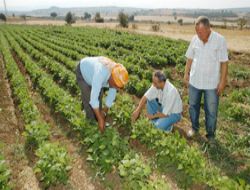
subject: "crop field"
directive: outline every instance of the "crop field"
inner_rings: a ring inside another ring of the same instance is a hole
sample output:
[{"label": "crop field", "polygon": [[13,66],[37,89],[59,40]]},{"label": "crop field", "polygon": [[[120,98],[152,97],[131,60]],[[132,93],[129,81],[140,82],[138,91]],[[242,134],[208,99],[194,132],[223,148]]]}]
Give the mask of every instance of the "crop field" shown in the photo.
[{"label": "crop field", "polygon": [[[164,37],[131,33],[124,31],[89,27],[49,26],[34,26],[8,25],[0,25],[0,158],[0,189],[49,189],[53,190],[104,189],[160,190],[177,189],[223,189],[227,190],[250,189],[250,52],[236,52],[230,51],[229,74],[227,87],[220,100],[217,133],[217,147],[208,147],[205,138],[204,113],[201,111],[201,136],[194,139],[188,139],[184,133],[190,128],[187,91],[182,81],[184,73],[185,55],[188,45],[187,41],[169,39]],[[129,82],[125,89],[119,93],[114,104],[109,112],[108,123],[104,134],[99,133],[97,125],[85,118],[81,105],[80,92],[76,82],[75,69],[80,60],[87,56],[106,56],[125,66],[129,73]],[[151,85],[152,72],[157,69],[163,70],[167,77],[180,91],[184,105],[183,119],[175,127],[173,133],[165,133],[153,127],[148,120],[142,117],[136,123],[131,123],[131,115],[140,98]]]}]

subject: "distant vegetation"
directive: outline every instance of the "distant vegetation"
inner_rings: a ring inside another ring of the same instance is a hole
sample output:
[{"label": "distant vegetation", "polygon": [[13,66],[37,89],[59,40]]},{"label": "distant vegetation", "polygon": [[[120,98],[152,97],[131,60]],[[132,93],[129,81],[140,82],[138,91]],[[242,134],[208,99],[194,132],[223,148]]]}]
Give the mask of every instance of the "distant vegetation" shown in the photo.
[{"label": "distant vegetation", "polygon": [[7,19],[6,18],[5,14],[1,13],[0,14],[0,20],[4,21],[5,23]]},{"label": "distant vegetation", "polygon": [[120,26],[125,27],[123,28],[128,28],[129,18],[128,20],[128,15],[123,12],[120,12],[118,15],[118,20],[120,24]]},{"label": "distant vegetation", "polygon": [[76,19],[74,15],[70,12],[68,12],[65,17],[65,20],[68,25],[70,25],[76,22]]},{"label": "distant vegetation", "polygon": [[160,24],[153,24],[151,27],[154,32],[158,32],[160,29]]},{"label": "distant vegetation", "polygon": [[226,10],[223,10],[219,11],[195,11],[191,13],[192,12],[188,13],[184,13],[184,16],[196,17],[195,18],[201,15],[208,16],[206,17],[212,18],[216,18],[220,17],[218,18],[233,17],[238,17],[238,15],[232,11]]},{"label": "distant vegetation", "polygon": [[100,12],[97,12],[95,16],[95,22],[99,23],[103,23],[104,22],[104,18],[101,17]]},{"label": "distant vegetation", "polygon": [[49,15],[53,18],[56,18],[57,17],[57,13],[55,12],[53,12]]},{"label": "distant vegetation", "polygon": [[240,29],[241,31],[247,23],[247,20],[244,18],[239,18],[238,21],[238,25]]},{"label": "distant vegetation", "polygon": [[91,14],[87,12],[85,12],[84,15],[83,19],[86,20],[90,20],[91,18]]}]

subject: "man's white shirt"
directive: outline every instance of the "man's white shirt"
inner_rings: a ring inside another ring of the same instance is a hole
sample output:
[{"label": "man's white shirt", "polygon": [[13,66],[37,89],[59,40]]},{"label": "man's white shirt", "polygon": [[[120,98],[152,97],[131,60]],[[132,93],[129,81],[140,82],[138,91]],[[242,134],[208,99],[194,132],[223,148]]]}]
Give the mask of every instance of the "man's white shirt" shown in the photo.
[{"label": "man's white shirt", "polygon": [[182,102],[181,98],[177,89],[167,80],[166,82],[163,90],[158,89],[152,85],[147,91],[144,95],[147,99],[148,100],[150,101],[155,99],[158,98],[159,102],[162,106],[163,108],[162,113],[166,115],[168,115],[176,113],[180,113],[183,111]]},{"label": "man's white shirt", "polygon": [[197,35],[193,37],[185,56],[189,59],[193,60],[191,67],[189,83],[193,86],[199,89],[216,89],[219,83],[220,79],[220,67],[223,63],[228,61],[228,56],[226,40],[223,36],[216,32],[212,31],[209,37],[208,42],[204,44]]}]

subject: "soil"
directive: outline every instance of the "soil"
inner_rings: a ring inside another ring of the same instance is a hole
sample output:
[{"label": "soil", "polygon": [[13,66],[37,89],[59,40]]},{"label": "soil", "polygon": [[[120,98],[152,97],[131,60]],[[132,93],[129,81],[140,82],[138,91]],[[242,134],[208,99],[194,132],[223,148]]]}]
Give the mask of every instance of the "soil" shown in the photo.
[{"label": "soil", "polygon": [[25,154],[25,140],[21,134],[24,128],[24,124],[22,120],[21,115],[18,109],[15,105],[12,96],[10,86],[6,74],[3,61],[3,58],[0,54],[0,116],[0,135],[1,151],[11,171],[11,178],[10,178],[12,189],[21,190],[39,190],[39,184],[33,172],[28,159]]}]

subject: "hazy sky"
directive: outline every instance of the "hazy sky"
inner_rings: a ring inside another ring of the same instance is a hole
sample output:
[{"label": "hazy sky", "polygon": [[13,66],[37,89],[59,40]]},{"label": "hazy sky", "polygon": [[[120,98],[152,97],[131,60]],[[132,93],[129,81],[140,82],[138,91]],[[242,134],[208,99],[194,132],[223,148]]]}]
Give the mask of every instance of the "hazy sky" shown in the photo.
[{"label": "hazy sky", "polygon": [[[65,7],[79,7],[102,6],[124,6],[144,8],[210,8],[214,9],[221,8],[249,7],[250,7],[250,0],[26,0],[22,1],[18,0],[5,0],[6,2],[8,10],[28,10],[44,8],[48,8],[52,6]],[[0,0],[0,9],[3,9],[3,2],[4,0]]]}]

